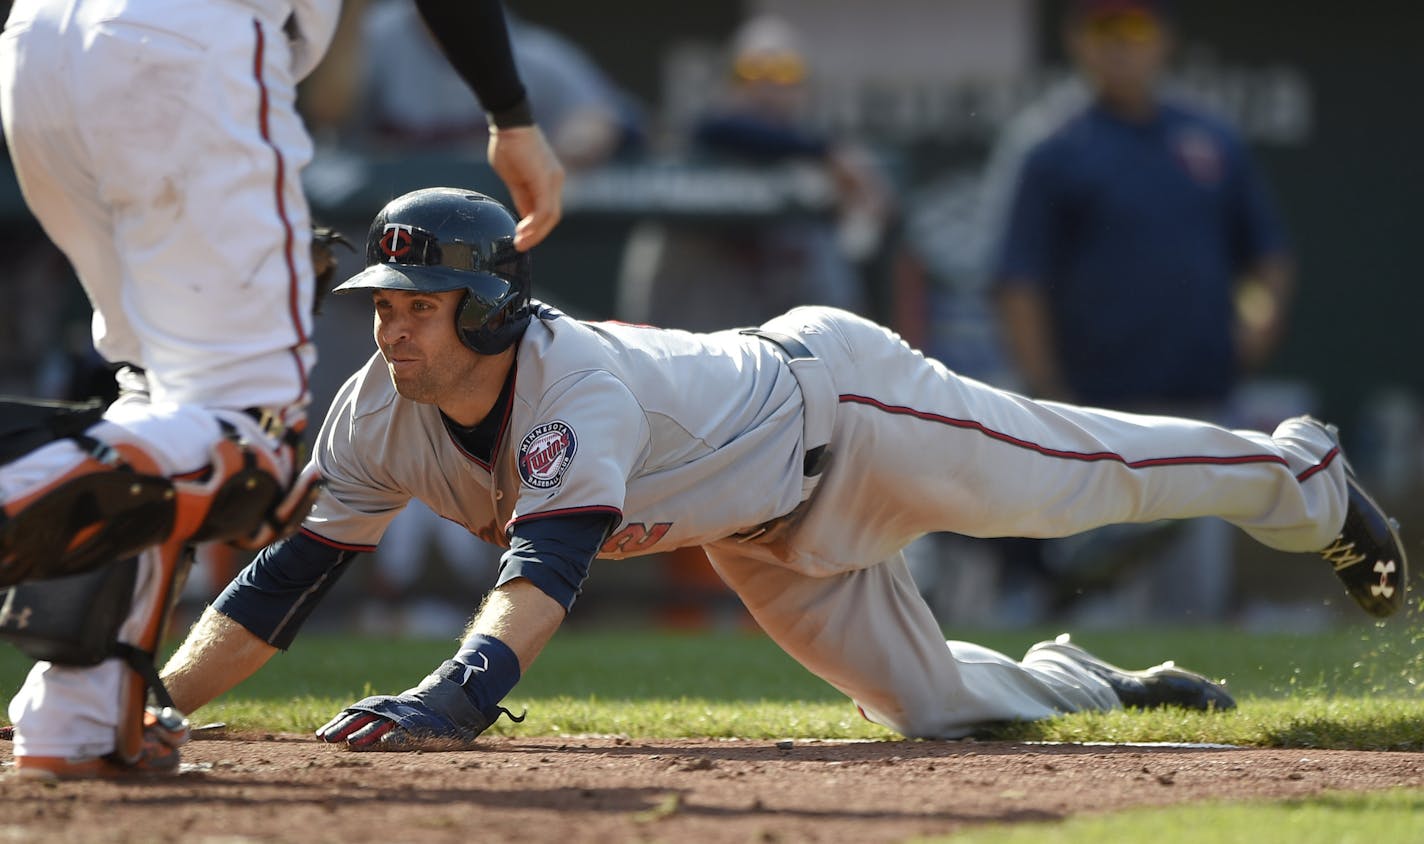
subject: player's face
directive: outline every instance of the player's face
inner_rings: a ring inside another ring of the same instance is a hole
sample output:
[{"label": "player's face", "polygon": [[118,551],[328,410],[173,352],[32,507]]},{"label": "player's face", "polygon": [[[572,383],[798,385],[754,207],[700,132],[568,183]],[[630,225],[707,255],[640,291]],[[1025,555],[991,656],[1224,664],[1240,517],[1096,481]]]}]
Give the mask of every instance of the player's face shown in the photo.
[{"label": "player's face", "polygon": [[442,406],[472,389],[482,357],[463,345],[456,333],[455,322],[463,291],[431,293],[394,290],[378,290],[373,293],[375,338],[388,367],[392,381],[400,395],[410,400]]},{"label": "player's face", "polygon": [[1136,12],[1100,16],[1081,22],[1070,33],[1070,49],[1082,73],[1101,98],[1128,111],[1134,111],[1148,106],[1154,98],[1157,84],[1164,71],[1170,47],[1170,37],[1164,23],[1151,15]]}]

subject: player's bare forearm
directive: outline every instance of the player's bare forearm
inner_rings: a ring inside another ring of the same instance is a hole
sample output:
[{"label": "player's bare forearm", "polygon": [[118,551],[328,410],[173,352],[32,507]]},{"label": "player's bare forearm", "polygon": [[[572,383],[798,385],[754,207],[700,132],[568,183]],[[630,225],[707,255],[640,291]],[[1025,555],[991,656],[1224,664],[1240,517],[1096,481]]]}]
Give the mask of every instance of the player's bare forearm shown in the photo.
[{"label": "player's bare forearm", "polygon": [[277,650],[225,615],[209,606],[161,671],[161,677],[179,711],[190,713],[221,695],[258,670]]},{"label": "player's bare forearm", "polygon": [[563,607],[528,580],[517,578],[502,585],[489,593],[480,609],[465,631],[465,638],[478,634],[493,636],[509,647],[518,657],[521,672],[526,672],[562,622],[566,614]]}]

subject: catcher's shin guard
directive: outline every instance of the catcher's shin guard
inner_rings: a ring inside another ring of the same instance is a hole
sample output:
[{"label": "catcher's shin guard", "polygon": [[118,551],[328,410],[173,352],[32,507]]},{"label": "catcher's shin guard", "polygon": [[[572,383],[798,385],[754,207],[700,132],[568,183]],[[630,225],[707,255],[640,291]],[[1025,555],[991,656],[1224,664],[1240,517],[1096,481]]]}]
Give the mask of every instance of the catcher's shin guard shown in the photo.
[{"label": "catcher's shin guard", "polygon": [[48,483],[22,497],[5,501],[0,509],[0,588],[28,580],[56,578],[87,571],[132,554],[163,539],[172,531],[174,511],[172,483],[162,475],[154,457],[133,442],[110,445],[83,433],[70,437],[84,454],[79,462]]},{"label": "catcher's shin guard", "polygon": [[[8,591],[0,611],[0,636],[30,656],[62,667],[95,669],[114,677],[112,707],[104,716],[114,719],[113,749],[101,756],[58,757],[19,755],[15,764],[22,775],[46,779],[64,779],[117,776],[132,773],[163,773],[177,770],[178,748],[187,740],[188,722],[175,708],[157,673],[155,656],[192,562],[192,553],[181,541],[171,540],[133,557],[81,575],[17,585]],[[28,731],[53,730],[64,721],[51,719],[33,727],[21,716],[16,722]],[[65,706],[64,685],[44,691],[49,706]],[[122,662],[110,672],[97,666],[116,657]],[[41,733],[30,738],[53,742],[57,735]]]},{"label": "catcher's shin guard", "polygon": [[131,557],[93,571],[67,577],[19,584],[0,592],[0,641],[6,641],[32,659],[69,667],[95,666],[114,655],[120,629],[130,615],[140,563],[138,557]]},{"label": "catcher's shin guard", "polygon": [[229,422],[220,422],[224,434],[212,448],[210,464],[198,473],[165,478],[156,459],[136,443],[107,444],[85,433],[70,437],[85,454],[78,464],[24,497],[4,502],[0,514],[0,588],[28,580],[50,579],[85,572],[163,542],[227,541],[245,548],[258,548],[294,531],[311,508],[319,486],[319,475],[311,468],[298,474],[299,431],[289,428],[274,442],[264,437],[246,438]]},{"label": "catcher's shin guard", "polygon": [[170,540],[140,555],[130,614],[120,629],[115,651],[128,664],[121,681],[115,748],[109,759],[117,765],[136,768],[166,766],[168,757],[176,768],[178,746],[187,741],[188,725],[186,718],[176,710],[157,673],[155,655],[165,633],[193,560],[191,549],[182,540]]}]

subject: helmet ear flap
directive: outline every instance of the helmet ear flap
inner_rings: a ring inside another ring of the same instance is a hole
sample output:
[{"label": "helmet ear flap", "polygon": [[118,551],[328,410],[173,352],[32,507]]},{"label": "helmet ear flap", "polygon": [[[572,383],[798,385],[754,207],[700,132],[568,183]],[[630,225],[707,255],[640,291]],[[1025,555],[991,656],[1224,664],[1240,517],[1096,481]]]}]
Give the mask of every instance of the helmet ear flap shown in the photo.
[{"label": "helmet ear flap", "polygon": [[521,296],[512,296],[492,312],[484,312],[475,303],[475,297],[467,290],[457,311],[456,330],[463,344],[478,354],[493,355],[501,353],[519,339],[528,323],[531,313],[527,299]]}]

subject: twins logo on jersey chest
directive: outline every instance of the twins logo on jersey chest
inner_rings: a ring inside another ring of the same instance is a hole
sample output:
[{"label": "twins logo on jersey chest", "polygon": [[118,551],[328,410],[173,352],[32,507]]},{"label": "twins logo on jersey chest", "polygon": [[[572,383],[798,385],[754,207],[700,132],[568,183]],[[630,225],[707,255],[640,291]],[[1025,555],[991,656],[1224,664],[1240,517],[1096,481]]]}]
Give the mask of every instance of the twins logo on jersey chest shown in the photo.
[{"label": "twins logo on jersey chest", "polygon": [[577,441],[574,431],[568,424],[557,420],[534,427],[521,442],[517,457],[518,470],[524,484],[539,489],[548,489],[559,485],[577,450]]}]

